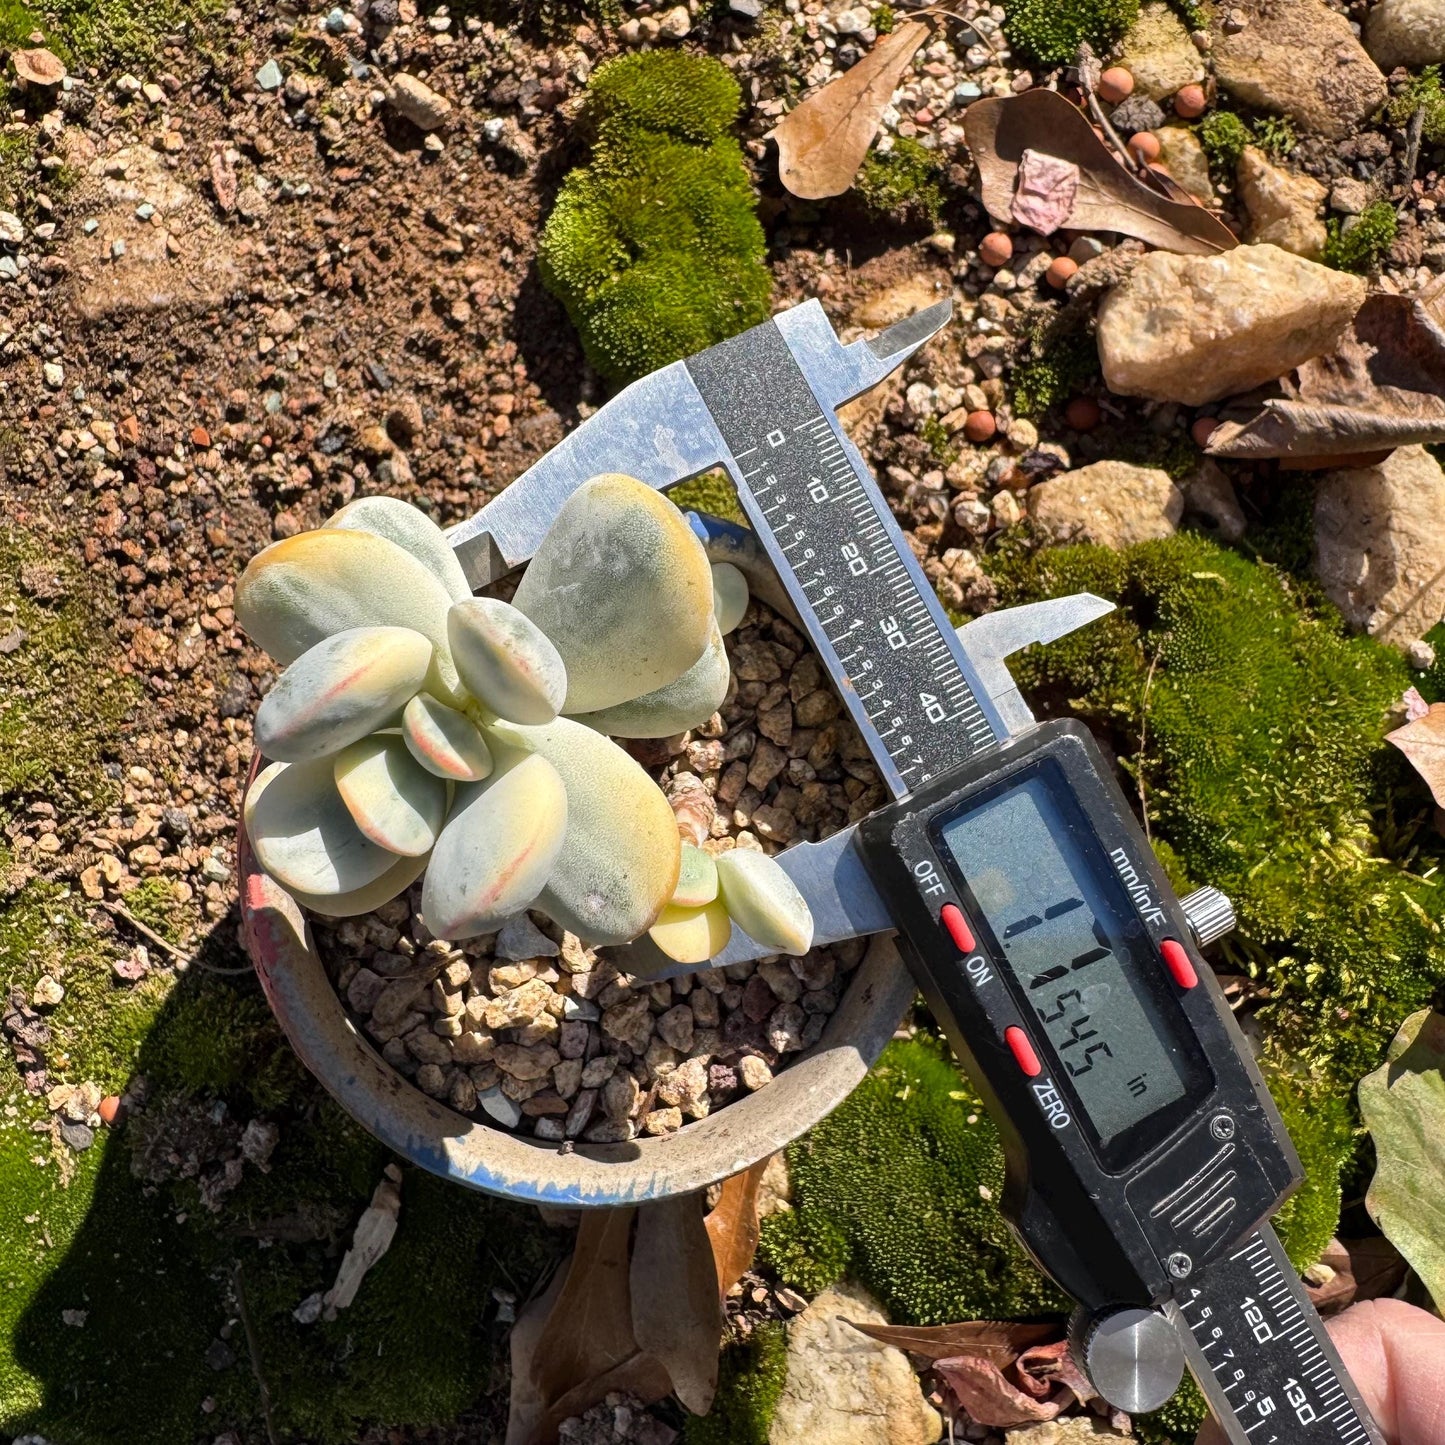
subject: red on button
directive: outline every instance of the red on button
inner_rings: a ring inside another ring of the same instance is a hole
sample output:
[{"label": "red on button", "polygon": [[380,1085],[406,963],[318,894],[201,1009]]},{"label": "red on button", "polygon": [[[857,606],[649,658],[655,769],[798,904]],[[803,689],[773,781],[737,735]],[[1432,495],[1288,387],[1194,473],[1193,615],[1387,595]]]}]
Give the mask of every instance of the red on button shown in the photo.
[{"label": "red on button", "polygon": [[1035,1077],[1041,1073],[1041,1065],[1029,1038],[1019,1026],[1010,1026],[1005,1030],[1004,1038],[1018,1065],[1023,1073],[1030,1078]]},{"label": "red on button", "polygon": [[956,905],[950,903],[943,906],[940,913],[940,920],[956,947],[964,954],[971,953],[975,947],[975,938],[963,914]]},{"label": "red on button", "polygon": [[1189,989],[1197,985],[1198,979],[1196,971],[1183,945],[1175,940],[1166,938],[1160,946],[1166,966],[1177,984],[1182,988]]}]

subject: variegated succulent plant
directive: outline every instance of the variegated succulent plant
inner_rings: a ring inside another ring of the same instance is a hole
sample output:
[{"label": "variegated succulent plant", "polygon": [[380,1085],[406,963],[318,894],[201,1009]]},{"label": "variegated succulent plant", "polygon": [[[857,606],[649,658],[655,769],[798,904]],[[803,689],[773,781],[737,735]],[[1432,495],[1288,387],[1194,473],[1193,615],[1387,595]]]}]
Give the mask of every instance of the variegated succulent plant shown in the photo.
[{"label": "variegated succulent plant", "polygon": [[649,931],[661,950],[679,963],[702,963],[726,946],[734,921],[761,945],[799,955],[811,945],[812,921],[806,903],[774,859],[746,849],[714,856],[682,840],[672,809],[654,781],[611,737],[668,737],[705,722],[722,704],[730,677],[723,635],[737,625],[748,603],[746,579],[728,563],[713,565],[680,511],[662,495],[630,477],[604,474],[589,481],[564,504],[511,602],[474,596],[439,526],[398,498],[370,497],[350,503],[318,529],[272,544],[250,561],[236,590],[236,613],[245,631],[286,669],[257,710],[255,744],[268,761],[245,798],[244,824],[260,866],[307,907],[333,918],[369,912],[424,877],[420,910],[433,936],[454,941],[490,932],[524,909],[536,909],[595,946],[627,942]]}]

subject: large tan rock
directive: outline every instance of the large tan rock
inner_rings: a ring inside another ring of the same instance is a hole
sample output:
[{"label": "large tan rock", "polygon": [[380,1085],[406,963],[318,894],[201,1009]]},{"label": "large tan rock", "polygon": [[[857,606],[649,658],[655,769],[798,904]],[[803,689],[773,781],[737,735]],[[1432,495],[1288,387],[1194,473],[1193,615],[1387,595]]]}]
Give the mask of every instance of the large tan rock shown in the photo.
[{"label": "large tan rock", "polygon": [[1086,1414],[1082,1415],[1061,1415],[1052,1420],[1027,1425],[1008,1431],[1006,1438],[1009,1445],[1109,1445],[1113,1442],[1125,1442],[1132,1438],[1112,1429],[1104,1420]]},{"label": "large tan rock", "polygon": [[1365,47],[1378,67],[1386,73],[1399,66],[1414,68],[1445,61],[1445,4],[1440,0],[1380,0],[1372,8],[1367,19],[1364,37]]},{"label": "large tan rock", "polygon": [[1315,508],[1315,568],[1326,591],[1352,626],[1402,647],[1420,638],[1445,616],[1445,472],[1422,446],[1400,448],[1378,466],[1332,471],[1321,478]]},{"label": "large tan rock", "polygon": [[1185,85],[1202,81],[1206,73],[1203,61],[1183,23],[1169,6],[1159,0],[1150,0],[1141,7],[1138,18],[1123,38],[1120,64],[1133,75],[1136,93],[1157,101],[1173,94]]},{"label": "large tan rock", "polygon": [[[1355,36],[1347,19],[1320,0],[1234,0],[1233,4],[1215,6],[1211,54],[1217,80],[1222,87],[1247,104],[1290,117],[1301,129],[1337,139],[1346,135],[1375,112],[1388,95],[1384,77]],[[1230,34],[1221,23],[1226,15],[1243,17],[1244,27]]]},{"label": "large tan rock", "polygon": [[1184,496],[1162,469],[1106,460],[1058,475],[1033,487],[1028,495],[1030,514],[1034,522],[1060,541],[1086,540],[1117,549],[1137,542],[1172,535],[1184,512]]},{"label": "large tan rock", "polygon": [[1280,377],[1309,358],[1332,350],[1366,296],[1364,279],[1326,268],[1268,244],[1238,247],[1213,256],[1182,256],[1160,251],[1142,257],[1123,283],[1107,292],[1099,308],[1098,345],[1105,381],[1114,393],[1199,405],[1247,390]]},{"label": "large tan rock", "polygon": [[769,1445],[931,1445],[942,1437],[942,1423],[938,1414],[925,1400],[913,1370],[902,1351],[873,1342],[842,1321],[884,1324],[887,1317],[862,1287],[844,1283],[819,1295],[790,1326],[786,1379],[769,1432]]},{"label": "large tan rock", "polygon": [[1322,260],[1327,234],[1320,212],[1329,192],[1312,177],[1273,164],[1258,148],[1246,146],[1237,167],[1236,179],[1249,221],[1246,239],[1252,244],[1271,244],[1313,261]]},{"label": "large tan rock", "polygon": [[1164,125],[1154,132],[1160,143],[1159,161],[1176,183],[1206,206],[1214,206],[1216,199],[1210,175],[1207,156],[1193,129],[1182,125]]}]

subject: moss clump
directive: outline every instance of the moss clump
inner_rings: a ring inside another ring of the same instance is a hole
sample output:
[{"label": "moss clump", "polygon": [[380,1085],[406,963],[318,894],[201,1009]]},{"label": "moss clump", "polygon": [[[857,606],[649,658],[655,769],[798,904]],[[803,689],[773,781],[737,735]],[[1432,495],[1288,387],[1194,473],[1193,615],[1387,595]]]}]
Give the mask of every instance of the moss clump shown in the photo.
[{"label": "moss clump", "polygon": [[771,280],[764,262],[765,243],[741,150],[729,132],[741,101],[737,82],[721,63],[707,57],[663,51],[625,56],[598,69],[587,91],[587,114],[596,131],[592,160],[565,179],[539,245],[539,268],[545,284],[565,305],[594,368],[612,382],[624,383],[767,319]]},{"label": "moss clump", "polygon": [[1209,1410],[1202,1394],[1191,1377],[1186,1375],[1174,1397],[1160,1410],[1134,1417],[1133,1424],[1139,1440],[1145,1445],[1192,1445],[1197,1434],[1209,1417]]},{"label": "moss clump", "polygon": [[1301,1185],[1274,1217],[1273,1223],[1292,1262],[1302,1271],[1317,1261],[1338,1227],[1342,1201],[1341,1172],[1354,1154],[1355,1132],[1348,1095],[1337,1088],[1316,1086],[1294,1074],[1276,1070],[1268,1075],[1269,1086],[1289,1135],[1299,1154],[1305,1177]]},{"label": "moss clump", "polygon": [[876,6],[871,13],[871,18],[873,26],[880,35],[890,33],[896,24],[896,12],[893,6],[887,3]]},{"label": "moss clump", "polygon": [[913,138],[898,138],[887,152],[870,151],[853,186],[870,211],[880,215],[937,222],[944,200],[941,184],[943,166],[937,154]]},{"label": "moss clump", "polygon": [[1232,176],[1235,167],[1252,138],[1250,129],[1238,115],[1226,110],[1215,110],[1204,117],[1198,128],[1198,137],[1212,168]]},{"label": "moss clump", "polygon": [[997,1208],[1003,1185],[1004,1166],[997,1133],[980,1102],[936,1044],[922,1037],[890,1044],[866,1079],[844,1104],[789,1150],[794,1209],[764,1222],[762,1256],[790,1284],[808,1294],[819,1291],[847,1272],[878,1296],[890,1318],[901,1323],[930,1324],[978,1318],[1007,1318],[1063,1309],[1064,1302],[1021,1252]]},{"label": "moss clump", "polygon": [[733,483],[724,471],[719,469],[704,474],[672,488],[668,494],[671,501],[685,512],[691,510],[739,523],[745,523],[746,518]]},{"label": "moss clump", "polygon": [[1383,108],[1383,117],[1392,124],[1402,128],[1408,125],[1416,111],[1423,111],[1422,139],[1432,145],[1445,144],[1445,86],[1441,79],[1441,66],[1435,65],[1424,68],[1418,75],[1411,77],[1399,92],[1389,100]]},{"label": "moss clump", "polygon": [[1292,153],[1298,144],[1298,136],[1287,117],[1267,115],[1255,120],[1252,127],[1255,144],[1267,154],[1277,160],[1282,160]]},{"label": "moss clump", "polygon": [[718,1386],[712,1409],[706,1417],[689,1417],[683,1431],[683,1445],[766,1445],[772,1417],[786,1380],[787,1368],[786,1330],[780,1323],[766,1322],[757,1327],[746,1341],[732,1343],[724,1350],[720,1362]]},{"label": "moss clump", "polygon": [[1075,330],[1060,336],[1044,333],[1030,341],[1028,353],[1013,369],[1010,380],[1013,409],[1018,416],[1033,419],[1041,416],[1052,407],[1067,401],[1086,380],[1099,373],[1100,365],[1096,343],[1091,332]]},{"label": "moss clump", "polygon": [[1139,0],[1020,0],[1009,6],[1003,23],[1005,34],[1014,50],[1045,64],[1072,63],[1082,42],[1087,42],[1097,51],[1103,52],[1124,34],[1139,16]]},{"label": "moss clump", "polygon": [[[1412,679],[1400,654],[1368,638],[1348,638],[1333,608],[1315,603],[1275,570],[1195,536],[1183,535],[1117,553],[1092,547],[1001,553],[992,562],[1004,604],[1087,589],[1120,602],[1121,610],[1075,636],[1020,659],[1015,674],[1041,698],[1102,728],[1147,797],[1151,824],[1173,848],[1186,879],[1218,885],[1235,901],[1241,928],[1222,945],[1228,968],[1256,978],[1270,993],[1265,1017],[1279,1045],[1339,1096],[1373,1065],[1401,1019],[1445,983],[1445,891],[1439,871],[1445,846],[1431,829],[1428,793],[1383,738],[1391,708]],[[1147,754],[1138,755],[1147,716]]]},{"label": "moss clump", "polygon": [[1398,219],[1393,205],[1384,199],[1370,203],[1355,219],[1355,224],[1346,229],[1341,221],[1331,218],[1327,223],[1328,234],[1324,256],[1325,263],[1337,269],[1364,274],[1379,268],[1394,241],[1398,230]]}]

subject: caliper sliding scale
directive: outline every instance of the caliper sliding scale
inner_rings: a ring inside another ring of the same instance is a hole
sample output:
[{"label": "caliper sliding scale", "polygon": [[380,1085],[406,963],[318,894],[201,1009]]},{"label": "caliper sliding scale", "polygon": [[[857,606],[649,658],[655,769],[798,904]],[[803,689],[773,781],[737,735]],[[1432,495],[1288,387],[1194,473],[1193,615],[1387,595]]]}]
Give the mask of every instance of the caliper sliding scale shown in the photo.
[{"label": "caliper sliding scale", "polygon": [[[1089,732],[1071,719],[1036,724],[1004,661],[1027,644],[1053,641],[1112,609],[1088,593],[995,612],[954,631],[836,410],[882,380],[948,322],[952,305],[942,301],[869,339],[843,345],[815,300],[626,387],[449,538],[474,586],[486,585],[531,557],[565,499],[594,474],[623,471],[661,490],[721,465],[894,799],[856,827],[778,855],[811,906],[819,944],[894,929],[917,981],[1000,1127],[1008,1163],[1003,1209],[1036,1262],[1078,1305],[1070,1331],[1076,1356],[1101,1396],[1128,1412],[1156,1408],[1173,1394],[1187,1361],[1227,1434],[1240,1445],[1384,1444],[1267,1220],[1302,1177],[1297,1156],[1200,949],[1234,926],[1231,904],[1211,887],[1177,899]],[[718,965],[766,953],[737,930]],[[655,949],[647,973],[668,971]]]}]

